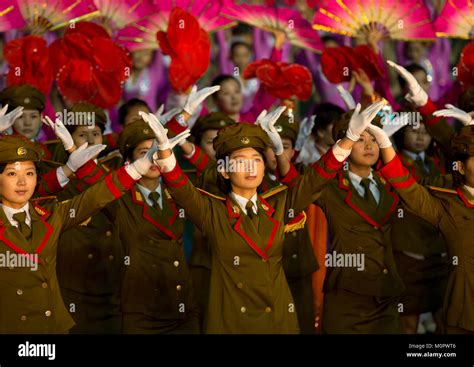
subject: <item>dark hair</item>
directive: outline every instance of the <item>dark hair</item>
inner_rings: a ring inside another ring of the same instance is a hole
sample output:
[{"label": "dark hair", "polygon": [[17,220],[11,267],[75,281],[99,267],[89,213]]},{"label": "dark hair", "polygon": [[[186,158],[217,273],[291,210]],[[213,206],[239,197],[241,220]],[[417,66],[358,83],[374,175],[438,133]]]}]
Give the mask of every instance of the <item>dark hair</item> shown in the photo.
[{"label": "dark hair", "polygon": [[470,157],[468,154],[464,153],[456,153],[453,155],[452,162],[451,167],[450,167],[453,179],[453,187],[456,188],[461,187],[466,184],[465,183],[465,176],[461,174],[458,170],[454,169],[454,162],[459,161],[466,165],[467,161]]},{"label": "dark hair", "polygon": [[236,25],[236,26],[232,28],[231,32],[233,36],[245,35],[246,34],[252,34],[253,36],[253,28],[250,26],[244,23],[240,23]]},{"label": "dark hair", "polygon": [[[226,81],[231,80],[235,81],[238,85],[240,89],[240,87],[241,85],[238,79],[231,75],[224,74],[220,74],[222,75],[219,75],[212,80],[211,85],[212,86],[220,85]],[[215,100],[217,93],[215,93],[212,95]]]},{"label": "dark hair", "polygon": [[233,42],[230,48],[230,55],[232,55],[235,49],[236,48],[240,46],[247,48],[250,53],[253,53],[253,51],[252,47],[248,43],[240,41],[235,41],[237,42]]},{"label": "dark hair", "polygon": [[470,87],[470,88],[463,92],[459,97],[458,104],[460,109],[464,111],[469,112],[474,111],[474,87]]},{"label": "dark hair", "polygon": [[[217,183],[216,181],[217,186],[222,193],[226,194],[226,195],[230,193],[232,188],[231,185],[230,179],[225,179],[220,172],[217,172]],[[265,167],[267,162],[266,157],[263,150],[260,148],[252,148],[255,150],[260,154],[264,162]],[[219,162],[219,160],[230,160],[230,154],[226,156],[224,156],[216,157],[216,161]]]},{"label": "dark hair", "polygon": [[316,135],[318,130],[324,130],[332,123],[338,120],[345,112],[342,108],[336,105],[329,103],[324,103],[317,105],[314,109],[312,114],[316,115],[315,124],[312,130],[312,134]]},{"label": "dark hair", "polygon": [[[406,70],[412,74],[419,71],[424,72],[427,76],[428,74],[426,70],[426,69],[421,66],[417,64],[413,63],[405,67]],[[407,83],[401,76],[398,76],[398,82],[402,90],[406,87]]]},{"label": "dark hair", "polygon": [[140,99],[136,98],[132,98],[120,106],[119,110],[118,111],[118,118],[119,124],[123,126],[125,123],[125,119],[128,114],[132,108],[140,106],[142,107],[146,107],[147,109],[151,111],[150,107],[148,105],[146,102]]}]

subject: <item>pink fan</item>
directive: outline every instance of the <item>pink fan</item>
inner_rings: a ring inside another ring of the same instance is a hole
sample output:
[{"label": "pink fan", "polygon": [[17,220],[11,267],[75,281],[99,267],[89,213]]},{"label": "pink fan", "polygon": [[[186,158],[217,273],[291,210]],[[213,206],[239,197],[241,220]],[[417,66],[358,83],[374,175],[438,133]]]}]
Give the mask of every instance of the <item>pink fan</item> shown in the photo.
[{"label": "pink fan", "polygon": [[387,38],[398,40],[434,40],[436,37],[434,27],[431,21],[429,11],[425,4],[420,0],[338,0],[334,1],[325,1],[317,11],[313,20],[313,29],[355,37],[359,36],[365,27],[376,27],[383,30]]},{"label": "pink fan", "polygon": [[0,6],[0,32],[3,32],[14,29],[23,28],[26,24],[22,15],[19,9],[17,2],[14,0],[3,0]]},{"label": "pink fan", "polygon": [[435,21],[434,24],[436,31],[436,35],[440,37],[448,37],[470,39],[472,30],[474,26],[474,5],[471,0],[447,0],[443,9]]},{"label": "pink fan", "polygon": [[283,32],[288,40],[292,45],[310,50],[321,54],[324,47],[318,33],[311,28],[311,24],[303,18],[299,12],[293,9],[275,6],[263,6],[240,4],[229,2],[223,11],[224,15],[230,18],[270,32]]},{"label": "pink fan", "polygon": [[117,33],[116,40],[124,46],[131,50],[142,49],[155,49],[159,47],[156,41],[156,33],[160,31],[166,32],[168,28],[168,24],[171,11],[175,8],[181,8],[196,17],[200,25],[207,33],[234,26],[237,23],[220,15],[223,11],[224,0],[154,0],[155,12],[145,19],[139,21],[124,28]]},{"label": "pink fan", "polygon": [[20,10],[32,34],[41,34],[49,30],[55,30],[79,21],[91,18],[98,14],[92,0],[18,0]]},{"label": "pink fan", "polygon": [[122,28],[130,24],[141,20],[153,13],[156,12],[156,8],[154,7],[153,0],[123,0],[119,1],[103,0],[92,0],[99,11],[100,22],[113,33],[113,32]]}]

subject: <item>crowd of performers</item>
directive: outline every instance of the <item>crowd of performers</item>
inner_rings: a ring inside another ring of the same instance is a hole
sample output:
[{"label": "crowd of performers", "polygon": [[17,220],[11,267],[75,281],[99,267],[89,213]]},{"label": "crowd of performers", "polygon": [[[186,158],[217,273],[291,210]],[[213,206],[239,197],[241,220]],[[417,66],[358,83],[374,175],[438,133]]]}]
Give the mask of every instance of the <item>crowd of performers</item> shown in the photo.
[{"label": "crowd of performers", "polygon": [[[474,118],[474,45],[441,37],[431,41],[397,42],[384,38],[377,27],[366,27],[358,39],[321,32],[323,55],[293,47],[284,32],[259,29],[242,23],[208,34],[198,25],[191,35],[172,35],[180,16],[192,24],[194,17],[181,13],[158,38],[160,49],[126,50],[111,37],[106,26],[92,19],[36,36],[27,28],[1,33],[0,156],[0,333],[150,334],[167,333],[282,333],[375,334],[431,332],[442,333],[474,333]],[[199,69],[191,78],[178,64],[179,55]],[[307,6],[300,12],[314,14]],[[426,1],[435,15],[438,9]]]}]

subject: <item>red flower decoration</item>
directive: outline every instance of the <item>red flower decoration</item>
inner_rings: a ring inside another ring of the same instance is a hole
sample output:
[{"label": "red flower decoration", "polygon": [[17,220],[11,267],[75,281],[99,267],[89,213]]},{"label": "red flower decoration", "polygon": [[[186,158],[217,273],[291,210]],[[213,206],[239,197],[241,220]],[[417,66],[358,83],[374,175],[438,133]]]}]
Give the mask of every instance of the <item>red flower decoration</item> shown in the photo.
[{"label": "red flower decoration", "polygon": [[174,90],[181,93],[187,90],[198,81],[208,68],[210,60],[210,42],[208,33],[201,28],[196,18],[191,14],[180,8],[174,8],[170,15],[168,29],[166,33],[161,31],[157,33],[157,39],[163,54],[171,56],[171,63],[169,71],[169,76],[170,82]]},{"label": "red flower decoration", "polygon": [[313,86],[311,73],[308,68],[298,64],[290,64],[283,62],[275,62],[265,59],[256,61],[248,65],[244,71],[243,76],[245,79],[258,78],[264,86],[268,93],[280,99],[287,99],[294,96],[300,100],[306,100],[310,98]]},{"label": "red flower decoration", "polygon": [[51,52],[54,56],[53,66],[59,91],[66,99],[73,103],[82,102],[87,102],[103,108],[108,108],[117,104],[121,97],[123,85],[130,73],[131,67],[131,60],[129,52],[124,48],[113,41],[105,29],[95,23],[85,22],[78,22],[74,27],[67,30],[62,38],[55,41],[50,47]]},{"label": "red flower decoration", "polygon": [[46,95],[50,92],[53,79],[53,73],[50,61],[50,54],[46,42],[43,38],[36,36],[28,36],[13,40],[4,45],[4,56],[9,66],[9,70],[6,81],[8,86],[28,84],[36,88]]}]

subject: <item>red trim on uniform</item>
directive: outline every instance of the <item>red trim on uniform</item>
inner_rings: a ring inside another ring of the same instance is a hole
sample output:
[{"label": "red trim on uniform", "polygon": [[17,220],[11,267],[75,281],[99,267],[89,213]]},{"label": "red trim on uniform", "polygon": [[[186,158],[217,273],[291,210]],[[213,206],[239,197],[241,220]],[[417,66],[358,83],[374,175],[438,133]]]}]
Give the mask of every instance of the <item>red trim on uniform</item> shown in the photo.
[{"label": "red trim on uniform", "polygon": [[392,160],[382,167],[379,171],[387,180],[394,178],[398,178],[406,176],[409,173],[406,167],[404,167],[398,155],[396,155]]},{"label": "red trim on uniform", "polygon": [[354,204],[351,200],[352,192],[348,190],[345,200],[346,204],[348,205],[354,210],[368,222],[372,225],[376,227],[380,227],[380,224],[378,223],[369,216],[361,209]]},{"label": "red trim on uniform", "polygon": [[344,177],[343,173],[341,170],[338,175],[338,184],[339,188],[344,189],[342,190],[348,191],[350,188],[349,184],[345,185],[343,181],[345,178],[349,183],[349,179]]},{"label": "red trim on uniform", "polygon": [[128,190],[135,184],[137,180],[130,176],[126,170],[124,165],[122,167],[117,170],[116,169],[116,174],[119,181],[124,187],[127,191]]},{"label": "red trim on uniform", "polygon": [[84,179],[84,182],[90,185],[97,183],[102,177],[103,177],[104,173],[101,169],[97,169],[99,170],[93,176],[86,179]]},{"label": "red trim on uniform", "polygon": [[335,177],[336,176],[336,172],[334,173],[329,173],[322,167],[318,164],[313,164],[312,167],[317,173],[320,176],[326,179],[330,179]]},{"label": "red trim on uniform", "polygon": [[240,227],[241,219],[240,215],[236,215],[239,216],[239,217],[234,225],[234,228],[236,231],[259,256],[263,259],[268,260],[268,258],[267,254],[260,249],[247,235]]},{"label": "red trim on uniform", "polygon": [[168,222],[168,223],[170,226],[174,223],[178,216],[178,209],[176,207],[172,198],[169,198],[168,201],[173,211],[173,215]]},{"label": "red trim on uniform", "polygon": [[458,194],[464,203],[465,206],[469,208],[474,208],[474,204],[471,204],[467,199],[462,191],[460,187],[459,186],[456,190]]},{"label": "red trim on uniform", "polygon": [[[143,201],[138,201],[136,198],[136,192],[135,187],[132,187],[131,192],[132,201],[134,204],[142,206],[142,217],[169,237],[174,240],[178,240],[175,234],[149,216],[148,211],[148,205]],[[177,214],[175,213],[174,219],[175,218]],[[172,223],[171,221],[170,226]]]},{"label": "red trim on uniform", "polygon": [[113,196],[117,199],[122,195],[121,191],[116,187],[112,180],[113,180],[112,175],[110,174],[105,177],[105,182],[107,186],[107,187]]},{"label": "red trim on uniform", "polygon": [[177,121],[176,117],[173,117],[171,120],[166,123],[166,128],[170,130],[177,135],[186,130],[188,128],[184,126],[183,126]]},{"label": "red trim on uniform", "polygon": [[285,176],[280,178],[278,174],[278,170],[276,170],[276,176],[282,184],[290,186],[293,181],[299,176],[299,174],[294,165],[292,163],[288,172]]},{"label": "red trim on uniform", "polygon": [[40,219],[42,223],[47,229],[47,231],[40,244],[36,249],[35,252],[36,254],[40,254],[50,237],[54,230],[54,229],[50,224],[46,222],[45,217],[46,216],[41,216]]},{"label": "red trim on uniform", "polygon": [[416,183],[416,181],[410,174],[407,179],[408,180],[406,180],[402,182],[391,182],[391,185],[395,188],[399,189],[403,189],[407,188]]},{"label": "red trim on uniform", "polygon": [[400,154],[398,155],[402,163],[407,169],[416,181],[418,181],[422,178],[416,174],[417,167],[415,163],[412,164],[408,162],[402,154]]},{"label": "red trim on uniform", "polygon": [[266,214],[271,215],[275,212],[275,209],[264,199],[260,196],[258,196],[258,198],[262,203],[268,207],[267,211],[266,209]]},{"label": "red trim on uniform", "polygon": [[295,217],[286,223],[289,224],[293,224],[297,223],[304,218],[304,212],[299,213],[296,217]]},{"label": "red trim on uniform", "polygon": [[266,213],[266,216],[267,214],[269,220],[270,220],[274,223],[270,237],[265,248],[265,251],[268,255],[268,252],[273,243],[273,241],[279,225],[280,224],[279,221],[278,221],[269,215],[269,213]]},{"label": "red trim on uniform", "polygon": [[92,160],[89,160],[82,166],[77,170],[75,174],[78,179],[82,179],[91,174],[96,167],[97,167],[96,163]]},{"label": "red trim on uniform", "polygon": [[226,198],[226,206],[228,211],[228,215],[231,217],[239,217],[240,215],[240,207],[238,213],[234,213],[231,206],[230,201],[230,199],[228,195]]},{"label": "red trim on uniform", "polygon": [[42,176],[41,177],[42,182],[46,185],[48,191],[47,193],[49,194],[56,193],[62,190],[62,188],[58,180],[57,176],[56,169],[52,169]]},{"label": "red trim on uniform", "polygon": [[167,186],[171,188],[176,188],[181,187],[186,184],[188,178],[182,171],[179,165],[177,163],[174,168],[171,171],[167,172],[162,172],[162,176]]},{"label": "red trim on uniform", "polygon": [[189,178],[185,175],[184,175],[179,179],[180,180],[173,183],[167,182],[166,181],[166,185],[171,188],[177,188],[181,187],[185,185],[188,179]]},{"label": "red trim on uniform", "polygon": [[333,152],[333,149],[331,148],[321,157],[322,163],[323,161],[328,170],[332,171],[336,171],[340,169],[344,163],[344,161],[340,162],[341,161],[338,161]]},{"label": "red trim on uniform", "polygon": [[437,108],[433,101],[429,98],[428,97],[428,102],[423,106],[419,107],[418,110],[423,116],[423,123],[426,125],[434,125],[440,122],[443,118],[444,117],[437,117],[432,115],[437,109]]},{"label": "red trim on uniform", "polygon": [[118,149],[118,145],[116,135],[115,133],[111,133],[106,135],[108,149],[109,151]]}]

